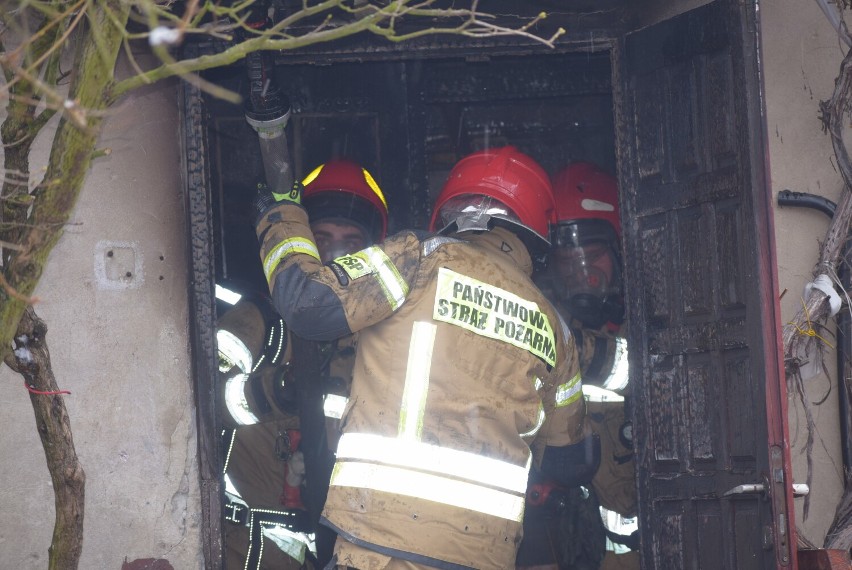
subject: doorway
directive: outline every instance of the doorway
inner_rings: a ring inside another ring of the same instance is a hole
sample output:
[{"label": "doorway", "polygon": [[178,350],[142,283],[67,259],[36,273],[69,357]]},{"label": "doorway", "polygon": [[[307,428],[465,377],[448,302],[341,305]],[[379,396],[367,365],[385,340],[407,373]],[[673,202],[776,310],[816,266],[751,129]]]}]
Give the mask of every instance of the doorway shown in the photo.
[{"label": "doorway", "polygon": [[[593,162],[615,175],[615,144],[610,53],[602,51],[593,53],[575,53],[422,59],[382,62],[342,62],[324,66],[281,63],[276,68],[276,80],[291,101],[293,112],[288,134],[296,177],[301,178],[331,157],[356,160],[372,173],[388,200],[391,231],[407,228],[426,230],[432,204],[454,163],[475,150],[512,144],[537,160],[551,176],[575,161]],[[211,192],[213,274],[217,285],[243,294],[266,289],[254,234],[252,200],[263,173],[257,136],[245,121],[242,108],[202,96]],[[245,88],[245,68],[237,66],[210,74],[208,78],[239,93]],[[229,310],[228,302],[216,298],[217,315]]]},{"label": "doorway", "polygon": [[[786,430],[777,346],[772,241],[766,230],[769,215],[763,175],[755,4],[718,0],[647,28],[650,11],[631,21],[613,7],[609,28],[589,42],[583,36],[594,28],[575,25],[563,51],[503,46],[497,51],[476,47],[386,52],[371,56],[358,49],[282,55],[277,59],[278,80],[293,102],[292,142],[297,177],[334,155],[356,158],[374,174],[389,200],[390,230],[427,227],[432,200],[455,160],[480,147],[512,144],[539,160],[549,173],[574,160],[594,161],[619,176],[624,220],[631,374],[637,377],[636,433],[642,444],[639,490],[645,568],[726,567],[744,569],[795,567],[793,525],[785,506],[792,501],[783,476],[789,473],[789,452],[778,446]],[[205,513],[205,557],[218,569],[221,549],[215,373],[215,314],[226,307],[214,300],[214,283],[244,281],[263,288],[248,205],[261,169],[256,137],[242,119],[242,110],[207,99],[187,86],[184,97],[188,214],[191,236],[193,335],[198,402],[200,463]],[[238,91],[244,75],[237,66],[214,73],[209,78]],[[723,431],[738,414],[735,404],[748,405],[750,416],[733,440]],[[740,484],[764,482],[764,496],[726,495]],[[696,234],[712,236],[712,255],[693,238]],[[642,6],[671,14],[668,3],[648,2]]]}]

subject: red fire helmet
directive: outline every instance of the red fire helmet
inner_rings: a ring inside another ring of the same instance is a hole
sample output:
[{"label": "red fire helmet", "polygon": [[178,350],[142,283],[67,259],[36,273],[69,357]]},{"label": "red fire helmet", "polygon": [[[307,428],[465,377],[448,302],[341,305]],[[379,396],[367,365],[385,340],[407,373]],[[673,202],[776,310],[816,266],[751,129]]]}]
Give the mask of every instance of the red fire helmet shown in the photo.
[{"label": "red fire helmet", "polygon": [[358,164],[350,160],[339,159],[330,161],[315,168],[302,182],[304,187],[302,203],[308,212],[312,222],[331,218],[353,223],[363,228],[374,242],[382,241],[386,235],[388,218],[387,202],[380,188],[370,173]]},{"label": "red fire helmet", "polygon": [[600,220],[609,224],[616,234],[616,238],[620,239],[621,233],[617,180],[594,164],[587,162],[575,162],[566,167],[554,176],[553,187],[556,204],[556,213],[557,223],[561,226],[567,223],[575,223],[584,220]]},{"label": "red fire helmet", "polygon": [[555,221],[555,206],[550,179],[540,165],[530,157],[510,145],[476,152],[463,158],[454,166],[435,204],[430,229],[443,231],[488,230],[491,223],[506,226],[520,235],[528,247],[537,253],[549,247],[549,224]]}]

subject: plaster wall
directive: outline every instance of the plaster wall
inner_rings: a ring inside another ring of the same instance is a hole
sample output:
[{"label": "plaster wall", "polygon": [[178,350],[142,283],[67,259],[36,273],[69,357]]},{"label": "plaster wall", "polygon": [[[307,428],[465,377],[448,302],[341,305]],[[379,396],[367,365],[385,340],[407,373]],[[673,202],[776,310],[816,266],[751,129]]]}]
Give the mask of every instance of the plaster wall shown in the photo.
[{"label": "plaster wall", "polygon": [[[35,309],[48,326],[47,340],[58,385],[72,393],[63,397],[68,409],[76,450],[86,475],[84,542],[80,568],[130,570],[142,567],[136,559],[166,559],[156,568],[202,569],[195,413],[191,388],[188,329],[186,240],[181,178],[176,84],[168,83],[136,92],[110,111],[98,146],[111,149],[111,155],[95,160],[68,226],[51,254],[35,294],[40,300]],[[28,393],[19,377],[4,366],[0,368],[0,384],[6,388],[0,402],[0,424],[5,430],[0,442],[0,501],[4,515],[0,524],[0,567],[23,569],[46,569],[54,518],[53,492]],[[46,163],[49,141],[43,136],[30,169],[37,176]]]},{"label": "plaster wall", "polygon": [[[773,196],[785,189],[816,194],[837,202],[842,188],[842,179],[835,165],[833,150],[828,136],[822,132],[818,114],[820,101],[831,97],[844,49],[832,27],[815,2],[800,2],[793,0],[774,0],[760,3],[760,13],[771,185]],[[804,517],[805,499],[796,499],[796,521],[801,534],[821,547],[842,492],[842,460],[840,448],[835,352],[826,345],[825,363],[830,375],[820,373],[804,382],[808,401],[821,403],[810,406],[816,425],[809,513]],[[814,210],[775,206],[775,227],[782,325],[790,321],[802,305],[803,287],[814,278],[812,273],[819,258],[819,248],[831,221],[823,214]],[[795,482],[805,483],[807,479],[806,443],[807,435],[806,410],[793,390],[789,393],[789,424]],[[834,346],[833,323],[830,330],[820,335]]]}]

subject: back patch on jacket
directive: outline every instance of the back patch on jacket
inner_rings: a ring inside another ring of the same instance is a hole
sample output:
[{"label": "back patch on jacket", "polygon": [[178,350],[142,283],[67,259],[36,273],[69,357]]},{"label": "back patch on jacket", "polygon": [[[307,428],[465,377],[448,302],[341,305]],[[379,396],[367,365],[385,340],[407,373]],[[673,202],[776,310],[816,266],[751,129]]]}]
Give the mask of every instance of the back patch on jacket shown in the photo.
[{"label": "back patch on jacket", "polygon": [[479,335],[504,342],[525,350],[540,358],[550,366],[554,366],[556,361],[555,337],[547,316],[535,302],[524,299],[508,291],[445,268],[439,268],[437,291],[433,311],[433,319],[460,327]]}]

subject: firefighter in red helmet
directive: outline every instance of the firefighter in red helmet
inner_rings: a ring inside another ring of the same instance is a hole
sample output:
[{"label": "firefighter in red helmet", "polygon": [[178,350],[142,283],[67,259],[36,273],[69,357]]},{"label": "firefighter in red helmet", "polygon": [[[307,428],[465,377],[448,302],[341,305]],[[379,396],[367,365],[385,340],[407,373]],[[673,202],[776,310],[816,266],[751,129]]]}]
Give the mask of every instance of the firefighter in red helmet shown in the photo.
[{"label": "firefighter in red helmet", "polygon": [[[584,328],[617,331],[623,322],[622,267],[620,251],[621,227],[618,206],[617,180],[589,162],[576,162],[561,170],[554,178],[554,192],[556,203],[557,221],[552,231],[553,246],[549,264],[554,297],[564,312]],[[587,373],[583,381],[587,384],[593,380]]]},{"label": "firefighter in red helmet", "polygon": [[436,203],[432,224],[439,236],[405,230],[382,243],[322,265],[298,190],[278,197],[263,195],[258,200],[261,255],[276,306],[295,333],[314,339],[330,339],[359,332],[351,395],[342,420],[342,432],[322,522],[339,533],[334,555],[340,568],[510,568],[520,539],[528,470],[533,463],[570,486],[588,480],[595,467],[583,461],[594,454],[583,434],[584,405],[577,359],[569,329],[531,280],[533,258],[546,253],[553,205],[550,180],[537,163],[511,146],[474,153],[457,163]]},{"label": "firefighter in red helmet", "polygon": [[324,252],[329,259],[360,249],[370,243],[378,243],[384,239],[387,229],[387,204],[383,193],[370,173],[356,162],[345,159],[336,159],[321,165],[314,169],[302,182],[304,188],[302,202],[305,208],[310,214],[312,226],[339,222],[344,225],[354,226],[362,231],[362,244],[356,243],[353,232],[323,236],[327,241],[318,241],[317,246],[326,245]]},{"label": "firefighter in red helmet", "polygon": [[570,325],[577,342],[587,405],[586,426],[601,438],[601,463],[589,489],[592,503],[599,502],[607,531],[606,552],[599,567],[603,569],[638,569],[638,557],[634,551],[638,546],[635,521],[637,507],[631,424],[624,409],[628,386],[627,351],[623,328],[624,315],[621,246],[621,226],[616,178],[590,162],[575,162],[562,169],[553,179],[557,218],[551,232],[552,247],[547,270],[539,281]]},{"label": "firefighter in red helmet", "polygon": [[[226,568],[280,569],[285,568],[321,567],[331,558],[334,533],[316,527],[326,495],[339,428],[339,419],[346,402],[354,360],[354,340],[352,336],[325,343],[306,342],[294,337],[265,294],[246,294],[219,319],[217,336],[223,391],[221,416],[225,424],[225,473],[226,491],[225,508]],[[333,160],[316,168],[304,181],[304,199],[321,258],[326,261],[354,252],[383,239],[387,225],[387,206],[382,192],[368,171],[351,160]]]}]

